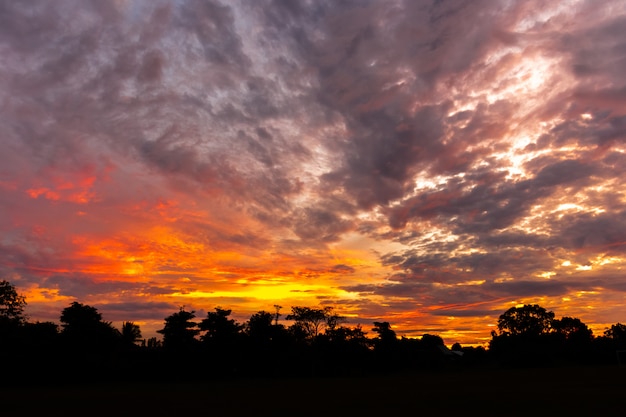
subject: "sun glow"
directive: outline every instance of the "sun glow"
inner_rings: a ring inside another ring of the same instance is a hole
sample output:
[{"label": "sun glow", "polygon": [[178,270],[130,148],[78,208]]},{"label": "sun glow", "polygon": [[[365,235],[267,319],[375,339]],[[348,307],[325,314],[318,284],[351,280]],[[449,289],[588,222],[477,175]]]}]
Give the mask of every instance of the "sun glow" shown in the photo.
[{"label": "sun glow", "polygon": [[557,274],[553,271],[548,271],[546,272],[540,273],[538,276],[545,279],[550,279]]},{"label": "sun glow", "polygon": [[250,299],[264,301],[279,301],[291,299],[308,300],[313,300],[321,294],[335,295],[340,293],[331,289],[324,285],[309,285],[297,283],[266,281],[260,281],[253,284],[243,285],[239,285],[230,290],[226,290],[206,291],[198,290],[180,293],[181,292],[173,293],[171,297],[182,298],[202,299],[210,302],[214,299],[231,298]]}]

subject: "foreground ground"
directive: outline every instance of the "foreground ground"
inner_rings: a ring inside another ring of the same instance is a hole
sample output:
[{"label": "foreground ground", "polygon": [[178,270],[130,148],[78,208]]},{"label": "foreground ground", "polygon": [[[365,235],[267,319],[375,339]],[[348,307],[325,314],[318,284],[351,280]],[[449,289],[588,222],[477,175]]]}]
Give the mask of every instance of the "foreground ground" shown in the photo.
[{"label": "foreground ground", "polygon": [[5,387],[0,392],[0,416],[146,416],[150,417],[165,416],[336,416],[466,416],[470,415],[491,416],[626,416],[626,369],[615,367],[591,368],[448,371],[402,375],[358,378],[248,379],[219,381],[164,383],[137,382],[45,385],[39,384]]}]

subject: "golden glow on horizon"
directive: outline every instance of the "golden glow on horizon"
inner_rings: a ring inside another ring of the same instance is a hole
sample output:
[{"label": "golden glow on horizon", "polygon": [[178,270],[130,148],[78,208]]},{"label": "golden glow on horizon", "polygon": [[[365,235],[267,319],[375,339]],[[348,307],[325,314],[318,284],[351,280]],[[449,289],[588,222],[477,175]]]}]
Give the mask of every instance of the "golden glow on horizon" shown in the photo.
[{"label": "golden glow on horizon", "polygon": [[207,292],[199,290],[193,291],[186,293],[176,293],[170,294],[174,297],[210,299],[215,298],[247,298],[266,301],[280,301],[291,298],[306,299],[313,299],[321,294],[337,294],[338,292],[330,290],[327,286],[319,285],[310,285],[294,283],[279,283],[271,281],[259,281],[250,285],[240,286],[232,290],[224,291],[211,291]]},{"label": "golden glow on horizon", "polygon": [[467,281],[455,284],[458,286],[478,286],[482,285],[486,283],[486,280],[474,280],[470,281]]}]

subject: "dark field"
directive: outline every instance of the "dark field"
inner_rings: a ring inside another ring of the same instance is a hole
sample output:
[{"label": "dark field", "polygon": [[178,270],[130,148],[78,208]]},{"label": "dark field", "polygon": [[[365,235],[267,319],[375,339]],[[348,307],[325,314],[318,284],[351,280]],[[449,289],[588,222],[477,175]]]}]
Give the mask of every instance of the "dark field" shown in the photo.
[{"label": "dark field", "polygon": [[350,378],[319,378],[247,379],[221,381],[166,383],[120,383],[45,385],[17,388],[4,388],[0,394],[1,416],[181,416],[406,416],[604,416],[626,416],[626,369],[614,367],[600,368],[485,370],[425,373],[390,376]]}]

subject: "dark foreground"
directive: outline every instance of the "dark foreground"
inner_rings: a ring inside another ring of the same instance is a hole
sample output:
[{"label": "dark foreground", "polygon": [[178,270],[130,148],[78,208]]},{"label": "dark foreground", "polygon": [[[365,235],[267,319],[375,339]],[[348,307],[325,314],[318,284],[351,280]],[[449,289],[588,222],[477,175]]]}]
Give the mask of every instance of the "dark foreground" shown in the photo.
[{"label": "dark foreground", "polygon": [[220,381],[164,383],[134,382],[90,384],[34,385],[4,388],[0,394],[0,415],[5,416],[160,416],[379,416],[466,416],[470,415],[491,416],[626,416],[626,369],[615,367],[597,367],[593,368],[569,368],[449,371],[403,375],[352,378],[237,379]]}]

